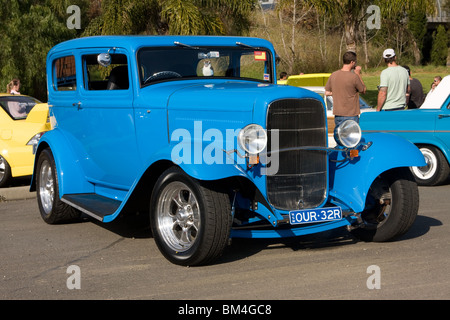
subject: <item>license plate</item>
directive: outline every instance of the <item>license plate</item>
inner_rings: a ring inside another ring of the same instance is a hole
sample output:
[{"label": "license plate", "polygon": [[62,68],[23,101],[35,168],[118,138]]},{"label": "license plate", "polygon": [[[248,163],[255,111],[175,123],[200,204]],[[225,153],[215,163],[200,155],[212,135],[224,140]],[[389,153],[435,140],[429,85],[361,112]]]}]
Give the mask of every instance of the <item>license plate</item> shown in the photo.
[{"label": "license plate", "polygon": [[338,220],[342,219],[342,209],[339,207],[330,207],[326,208],[308,209],[290,211],[289,213],[290,225],[298,224],[302,224],[319,222],[328,221]]}]

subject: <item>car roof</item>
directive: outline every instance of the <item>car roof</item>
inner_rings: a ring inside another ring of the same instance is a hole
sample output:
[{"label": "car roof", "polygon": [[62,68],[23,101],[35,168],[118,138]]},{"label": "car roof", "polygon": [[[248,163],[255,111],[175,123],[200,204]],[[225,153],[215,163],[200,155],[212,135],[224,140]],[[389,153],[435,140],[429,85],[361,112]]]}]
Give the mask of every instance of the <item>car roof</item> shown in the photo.
[{"label": "car roof", "polygon": [[39,100],[31,96],[26,95],[22,94],[12,94],[4,93],[0,93],[0,97],[27,97],[31,99],[33,99],[39,101]]},{"label": "car roof", "polygon": [[428,93],[426,98],[420,109],[440,109],[449,96],[450,92],[450,75],[449,75],[445,77],[444,77],[434,91],[430,93]]},{"label": "car roof", "polygon": [[148,35],[144,36],[140,35],[136,35],[124,36],[118,35],[116,36],[95,36],[79,38],[66,41],[56,45],[50,50],[49,55],[55,51],[69,50],[72,49],[103,47],[103,48],[122,47],[127,48],[131,51],[134,51],[141,47],[148,46],[174,46],[174,42],[177,42],[191,46],[235,46],[240,42],[243,44],[257,48],[258,47],[265,47],[273,50],[272,43],[262,38],[244,37],[220,36],[162,36]]}]

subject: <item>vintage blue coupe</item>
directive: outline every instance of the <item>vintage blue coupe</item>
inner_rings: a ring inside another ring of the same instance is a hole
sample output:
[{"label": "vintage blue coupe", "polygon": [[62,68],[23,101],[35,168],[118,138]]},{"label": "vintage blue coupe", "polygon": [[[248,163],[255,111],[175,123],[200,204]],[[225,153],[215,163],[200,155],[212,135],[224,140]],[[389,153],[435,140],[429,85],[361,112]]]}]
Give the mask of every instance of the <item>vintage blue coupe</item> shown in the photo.
[{"label": "vintage blue coupe", "polygon": [[270,42],[258,38],[195,36],[107,36],[77,39],[58,44],[47,55],[49,104],[52,129],[42,137],[38,145],[32,187],[36,189],[38,205],[43,219],[50,224],[76,219],[84,213],[106,223],[125,213],[148,211],[153,236],[162,254],[171,262],[182,265],[198,265],[210,263],[221,254],[231,238],[277,238],[298,236],[346,226],[358,237],[370,241],[389,241],[406,233],[414,221],[418,210],[418,188],[408,167],[426,165],[418,148],[405,139],[381,133],[362,135],[357,122],[347,121],[335,131],[338,148],[328,148],[327,118],[323,100],[317,93],[296,87],[276,85],[276,54]]},{"label": "vintage blue coupe", "polygon": [[361,115],[360,124],[363,133],[383,132],[398,135],[412,142],[420,149],[424,156],[426,162],[426,166],[410,167],[418,184],[428,186],[440,185],[448,180],[450,173],[449,158],[450,160],[450,76],[446,76],[436,88],[433,92],[428,94],[422,106],[418,109],[405,110],[388,112],[375,112]]}]

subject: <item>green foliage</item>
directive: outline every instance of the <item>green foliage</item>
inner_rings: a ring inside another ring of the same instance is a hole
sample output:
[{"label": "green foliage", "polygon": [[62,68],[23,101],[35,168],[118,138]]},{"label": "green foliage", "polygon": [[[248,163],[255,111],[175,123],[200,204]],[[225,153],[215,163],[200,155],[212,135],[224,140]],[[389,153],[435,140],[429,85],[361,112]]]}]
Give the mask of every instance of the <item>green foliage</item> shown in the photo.
[{"label": "green foliage", "polygon": [[[31,95],[43,101],[47,100],[46,75],[45,65],[47,52],[59,42],[82,36],[97,35],[136,34],[182,34],[239,35],[248,32],[251,24],[250,15],[258,0],[96,0],[95,0],[0,0],[0,91],[6,91],[6,86],[14,77],[21,80],[21,93]],[[76,4],[81,10],[81,29],[69,29],[66,23],[72,12],[66,8]]]},{"label": "green foliage", "polygon": [[431,53],[431,60],[432,64],[437,65],[446,65],[447,61],[448,49],[448,42],[447,31],[443,25],[439,25],[437,29],[433,34],[433,43]]},{"label": "green foliage", "polygon": [[100,15],[91,21],[83,35],[143,34],[149,34],[214,35],[240,35],[246,33],[251,26],[250,15],[258,0],[144,0],[140,1],[130,0],[102,0],[101,5]]},{"label": "green foliage", "polygon": [[0,54],[0,91],[6,91],[6,86],[12,78],[19,78],[21,81],[21,93],[31,95],[46,102],[47,96],[45,62],[48,51],[57,43],[72,38],[76,36],[76,31],[68,29],[64,20],[58,15],[58,11],[52,5],[52,1],[37,1],[25,0],[20,2],[16,1],[1,0],[0,6],[7,9],[1,12],[0,17],[2,22],[0,26],[1,39]]},{"label": "green foliage", "polygon": [[[259,0],[0,0],[0,91],[6,91],[6,86],[12,78],[20,78],[22,85],[21,92],[46,101],[47,97],[45,62],[48,51],[57,43],[81,36],[123,34],[159,34],[251,35],[266,38],[273,42],[281,58],[283,69],[294,72],[329,72],[340,67],[342,53],[350,46],[356,47],[361,65],[366,60],[366,67],[376,67],[382,65],[381,53],[387,46],[395,48],[402,63],[420,62],[420,51],[423,45],[426,28],[426,14],[435,11],[435,0],[334,0],[278,0],[278,11],[264,13],[257,9]],[[442,26],[434,35],[432,59],[434,63],[442,65],[446,64],[448,35]],[[381,8],[381,30],[366,30],[365,23],[367,16],[366,9],[371,3]],[[77,5],[81,10],[81,29],[68,30],[67,21],[71,13],[66,10],[70,5]]]},{"label": "green foliage", "polygon": [[416,41],[419,49],[422,49],[423,45],[423,43],[427,30],[427,18],[425,12],[417,10],[418,11],[413,11],[409,12],[408,17],[408,28],[411,33]]}]

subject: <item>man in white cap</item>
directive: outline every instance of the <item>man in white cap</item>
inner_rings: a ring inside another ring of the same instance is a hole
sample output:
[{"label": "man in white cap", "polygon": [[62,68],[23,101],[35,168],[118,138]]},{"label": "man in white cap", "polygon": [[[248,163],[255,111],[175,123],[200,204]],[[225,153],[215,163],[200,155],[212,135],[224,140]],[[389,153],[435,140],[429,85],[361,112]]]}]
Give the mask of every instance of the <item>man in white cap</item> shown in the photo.
[{"label": "man in white cap", "polygon": [[410,82],[407,70],[396,63],[396,55],[394,49],[386,49],[383,53],[383,57],[388,67],[381,72],[377,106],[377,111],[385,110],[386,111],[400,110],[405,109],[408,102],[410,90]]}]

